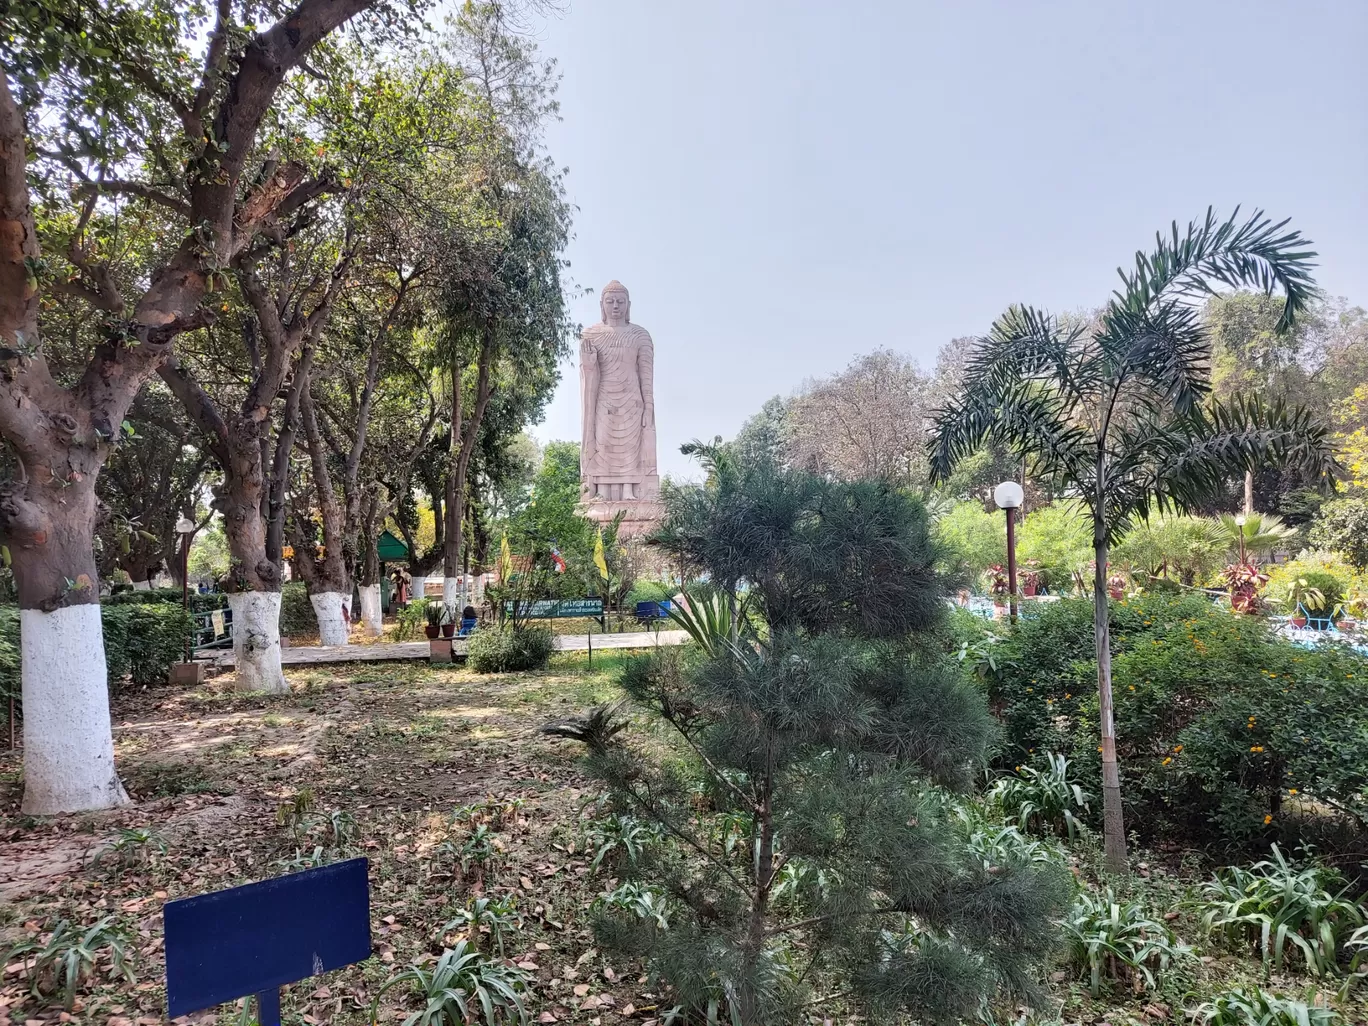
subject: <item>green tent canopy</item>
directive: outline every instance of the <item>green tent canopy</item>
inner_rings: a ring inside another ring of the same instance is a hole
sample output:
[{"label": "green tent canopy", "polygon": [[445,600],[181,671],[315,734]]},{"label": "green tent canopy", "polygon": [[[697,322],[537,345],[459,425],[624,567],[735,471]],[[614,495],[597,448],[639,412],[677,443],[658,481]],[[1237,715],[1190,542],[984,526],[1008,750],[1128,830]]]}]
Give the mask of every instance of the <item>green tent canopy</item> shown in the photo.
[{"label": "green tent canopy", "polygon": [[378,557],[381,562],[405,562],[408,558],[408,550],[403,541],[393,535],[389,530],[385,530],[379,537],[377,543]]}]

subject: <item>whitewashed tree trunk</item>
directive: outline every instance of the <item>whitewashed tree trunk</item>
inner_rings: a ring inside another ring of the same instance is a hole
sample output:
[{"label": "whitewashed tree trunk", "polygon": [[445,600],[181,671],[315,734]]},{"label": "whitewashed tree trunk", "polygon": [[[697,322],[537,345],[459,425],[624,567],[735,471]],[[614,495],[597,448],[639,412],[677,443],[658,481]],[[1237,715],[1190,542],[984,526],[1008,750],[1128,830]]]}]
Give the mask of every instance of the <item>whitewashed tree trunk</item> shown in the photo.
[{"label": "whitewashed tree trunk", "polygon": [[341,646],[349,644],[350,622],[350,596],[341,592],[320,592],[309,597],[319,625],[320,637],[320,644],[324,646]]},{"label": "whitewashed tree trunk", "polygon": [[381,600],[381,588],[380,583],[359,586],[359,595],[361,619],[363,630],[370,635],[377,636],[383,633],[383,614]]},{"label": "whitewashed tree trunk", "polygon": [[427,578],[424,576],[411,576],[410,583],[410,600],[417,600],[426,598],[426,588]]},{"label": "whitewashed tree trunk", "polygon": [[443,603],[448,613],[449,619],[458,620],[462,607],[462,597],[461,579],[457,577],[443,577]]},{"label": "whitewashed tree trunk", "polygon": [[152,585],[150,580],[146,580],[140,581],[134,580],[131,582],[133,590],[138,591],[151,590]]},{"label": "whitewashed tree trunk", "polygon": [[277,590],[230,593],[228,599],[233,616],[233,636],[237,689],[247,691],[264,691],[272,693],[287,693],[289,689],[282,672],[279,621],[282,595]]},{"label": "whitewashed tree trunk", "polygon": [[100,605],[88,602],[47,612],[22,608],[20,615],[25,787],[22,809],[26,814],[45,815],[113,807],[129,801],[115,771]]}]

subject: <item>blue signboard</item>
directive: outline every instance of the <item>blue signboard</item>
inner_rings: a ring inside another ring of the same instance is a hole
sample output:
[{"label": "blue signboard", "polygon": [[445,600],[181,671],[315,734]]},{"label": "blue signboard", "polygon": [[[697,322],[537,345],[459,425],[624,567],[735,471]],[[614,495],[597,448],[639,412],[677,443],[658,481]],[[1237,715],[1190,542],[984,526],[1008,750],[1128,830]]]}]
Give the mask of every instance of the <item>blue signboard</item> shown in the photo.
[{"label": "blue signboard", "polygon": [[260,1026],[279,1026],[279,987],[366,959],[371,953],[367,859],[360,858],[256,883],[166,903],[163,910],[166,959],[168,1015],[174,1018],[255,993],[260,1000]]},{"label": "blue signboard", "polygon": [[[586,599],[538,600],[519,600],[518,609],[526,618],[578,618],[585,617],[600,618],[603,614],[603,600],[599,598],[584,598]],[[505,600],[505,610],[510,614],[514,613],[514,600]]]}]

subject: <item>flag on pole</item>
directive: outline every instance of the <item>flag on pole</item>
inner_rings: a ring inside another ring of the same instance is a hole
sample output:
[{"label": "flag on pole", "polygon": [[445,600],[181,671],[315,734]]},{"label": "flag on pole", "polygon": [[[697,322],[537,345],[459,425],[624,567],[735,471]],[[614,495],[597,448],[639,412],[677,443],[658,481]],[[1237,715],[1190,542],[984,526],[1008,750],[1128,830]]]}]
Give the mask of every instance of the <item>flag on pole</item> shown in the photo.
[{"label": "flag on pole", "polygon": [[512,570],[512,557],[506,533],[502,539],[500,553],[499,575],[501,584],[507,584]]},{"label": "flag on pole", "polygon": [[568,568],[565,560],[558,548],[553,546],[550,551],[551,559],[556,573],[563,573]]},{"label": "flag on pole", "polygon": [[596,536],[593,558],[594,563],[598,567],[600,574],[606,582],[609,578],[609,574],[605,556],[602,527],[600,527]]}]

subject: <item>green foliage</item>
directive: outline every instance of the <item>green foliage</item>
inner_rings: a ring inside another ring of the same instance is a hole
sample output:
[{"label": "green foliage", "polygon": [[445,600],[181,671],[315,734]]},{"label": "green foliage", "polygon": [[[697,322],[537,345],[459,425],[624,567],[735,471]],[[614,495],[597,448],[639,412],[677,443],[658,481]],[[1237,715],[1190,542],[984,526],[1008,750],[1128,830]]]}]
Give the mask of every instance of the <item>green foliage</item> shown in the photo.
[{"label": "green foliage", "polygon": [[316,614],[310,601],[304,582],[292,581],[283,584],[281,591],[281,604],[279,622],[279,629],[282,636],[289,638],[317,635],[319,630]]},{"label": "green foliage", "polygon": [[721,593],[692,589],[684,602],[672,604],[669,614],[670,621],[677,629],[683,629],[694,643],[711,656],[718,656],[730,645],[745,616],[745,600],[738,602],[734,611],[732,599]]},{"label": "green foliage", "polygon": [[614,890],[596,900],[591,911],[596,921],[621,913],[625,913],[661,931],[669,929],[669,912],[667,898],[663,891],[634,881],[626,881]]},{"label": "green foliage", "polygon": [[553,649],[553,634],[548,628],[528,626],[486,626],[477,630],[471,635],[467,650],[467,664],[478,673],[498,673],[544,669],[548,663]]},{"label": "green foliage", "polygon": [[1335,974],[1351,932],[1365,924],[1362,906],[1347,896],[1348,888],[1342,876],[1331,869],[1312,863],[1298,865],[1288,861],[1276,843],[1272,848],[1272,859],[1260,861],[1248,869],[1233,867],[1222,868],[1203,889],[1203,930],[1224,942],[1257,947],[1265,966],[1280,970],[1296,954],[1310,973],[1320,976]]},{"label": "green foliage", "polygon": [[1182,961],[1192,957],[1191,950],[1180,942],[1165,922],[1150,915],[1139,901],[1118,899],[1109,888],[1099,894],[1085,889],[1079,893],[1065,923],[1069,962],[1088,982],[1090,992],[1094,998],[1100,996],[1107,981],[1138,986],[1150,991],[1156,990]]},{"label": "green foliage", "polygon": [[[102,600],[105,605],[119,605],[164,604],[181,606],[183,597],[182,590],[177,588],[152,588],[145,590],[132,590],[119,592]],[[225,593],[217,592],[201,593],[191,590],[188,594],[189,607],[192,612],[200,613],[228,607],[228,597]]]},{"label": "green foliage", "polygon": [[1133,573],[1143,576],[1141,584],[1152,591],[1163,581],[1170,581],[1189,586],[1201,586],[1214,579],[1225,561],[1225,542],[1211,520],[1204,517],[1172,515],[1134,521],[1112,552],[1115,562],[1130,567]]},{"label": "green foliage", "polygon": [[[1322,819],[1334,811],[1368,825],[1368,766],[1362,757],[1368,722],[1361,696],[1368,660],[1345,646],[1301,647],[1276,638],[1260,618],[1233,615],[1226,606],[1195,595],[1179,598],[1156,595],[1111,604],[1115,712],[1122,776],[1141,836],[1246,842],[1276,828],[1300,829],[1291,815],[1303,800],[1324,803]],[[1031,751],[1068,751],[1079,768],[1099,765],[1091,603],[1067,599],[1040,609],[997,647],[996,668],[985,673],[988,695],[1006,727],[1008,767],[1030,758]]]},{"label": "green foliage", "polygon": [[1313,523],[1308,536],[1311,546],[1337,553],[1356,569],[1361,572],[1368,570],[1368,500],[1360,498],[1339,498],[1326,503]]},{"label": "green foliage", "polygon": [[98,972],[100,961],[104,962],[107,975],[124,977],[131,983],[136,979],[127,963],[128,939],[113,923],[113,917],[105,917],[82,932],[65,919],[58,921],[50,933],[25,939],[10,949],[5,962],[19,961],[25,968],[34,995],[61,994],[65,1009],[72,1010],[79,987],[84,980]]},{"label": "green foliage", "polygon": [[1294,559],[1287,562],[1271,565],[1264,569],[1269,578],[1265,591],[1275,595],[1286,590],[1289,582],[1302,579],[1322,594],[1323,602],[1314,607],[1308,607],[1308,612],[1316,616],[1327,615],[1347,599],[1364,591],[1365,578],[1336,553],[1322,550],[1304,550]]},{"label": "green foliage", "polygon": [[944,551],[945,564],[950,569],[973,580],[991,565],[1006,563],[1005,525],[1003,515],[986,511],[981,501],[969,500],[958,503],[934,522],[933,531],[934,538]]},{"label": "green foliage", "polygon": [[[1061,501],[1048,506],[1030,510],[1022,520],[1018,530],[1018,553],[1019,567],[1032,563],[1038,564],[1045,586],[1056,594],[1069,594],[1078,576],[1086,574],[1088,564],[1093,558],[1091,525],[1085,509],[1075,502]],[[993,529],[1000,534],[1005,532],[1000,516]]]},{"label": "green foliage", "polygon": [[153,851],[164,854],[168,849],[167,841],[160,833],[150,828],[121,828],[115,841],[99,851],[92,861],[92,865],[99,866],[112,861],[119,870],[136,865],[146,865]]},{"label": "green foliage", "polygon": [[428,610],[429,606],[427,598],[420,598],[409,601],[398,613],[396,619],[396,627],[394,635],[396,641],[404,641],[412,639],[418,636],[418,628],[428,622]]},{"label": "green foliage", "polygon": [[1048,834],[1073,839],[1085,830],[1081,817],[1088,812],[1090,796],[1073,777],[1069,760],[1062,754],[1046,752],[1037,763],[1019,766],[1014,776],[1002,778],[993,785],[987,798],[1009,818],[1015,819],[1019,828],[1037,834]]},{"label": "green foliage", "polygon": [[511,896],[499,897],[477,897],[472,899],[464,909],[458,910],[452,919],[442,927],[440,933],[444,936],[449,933],[460,930],[466,931],[470,942],[477,950],[481,945],[481,937],[487,934],[497,949],[500,957],[504,957],[505,937],[517,931],[521,927],[522,920],[516,909],[516,901]]},{"label": "green foliage", "polygon": [[167,683],[170,665],[183,659],[185,641],[193,627],[192,617],[179,604],[162,603],[106,606],[101,609],[107,669],[111,688],[126,677],[136,686],[158,685]]},{"label": "green foliage", "polygon": [[1336,1026],[1344,1020],[1334,1009],[1276,995],[1255,987],[1226,990],[1195,1009],[1195,1021],[1204,1026]]},{"label": "green foliage", "polygon": [[[724,446],[699,443],[687,448],[703,457],[708,483],[669,491],[659,544],[726,596],[744,581],[751,614],[735,625],[736,644],[698,644],[666,649],[626,664],[619,680],[627,695],[654,714],[646,744],[622,735],[587,751],[586,768],[609,785],[608,810],[655,827],[659,839],[640,844],[632,876],[666,896],[665,924],[649,912],[604,905],[594,923],[600,944],[640,954],[685,1019],[779,1025],[802,1020],[815,967],[874,1021],[892,1021],[906,1013],[925,1021],[971,1016],[985,1004],[1038,997],[1031,983],[1057,936],[1051,921],[1066,907],[1067,883],[1057,864],[1023,858],[987,867],[952,815],[941,788],[971,786],[996,735],[980,691],[939,648],[945,608],[925,511],[916,500],[882,484],[821,479],[762,461],[750,466]],[[629,832],[620,818],[609,854],[621,849]]]},{"label": "green foliage", "polygon": [[524,1024],[528,1021],[525,999],[530,988],[531,978],[527,972],[507,963],[489,959],[469,942],[464,940],[445,950],[431,967],[415,964],[392,976],[379,988],[372,1003],[370,1021],[376,1022],[380,1000],[386,992],[397,987],[406,989],[423,1003],[423,1008],[406,1015],[401,1026],[468,1026],[477,1022],[489,1026],[514,1021]]},{"label": "green foliage", "polygon": [[661,839],[662,829],[655,823],[644,822],[631,816],[617,814],[592,824],[588,832],[590,845],[596,850],[590,868],[596,870],[605,865],[611,866],[619,872],[636,868],[641,861],[648,847]]}]

